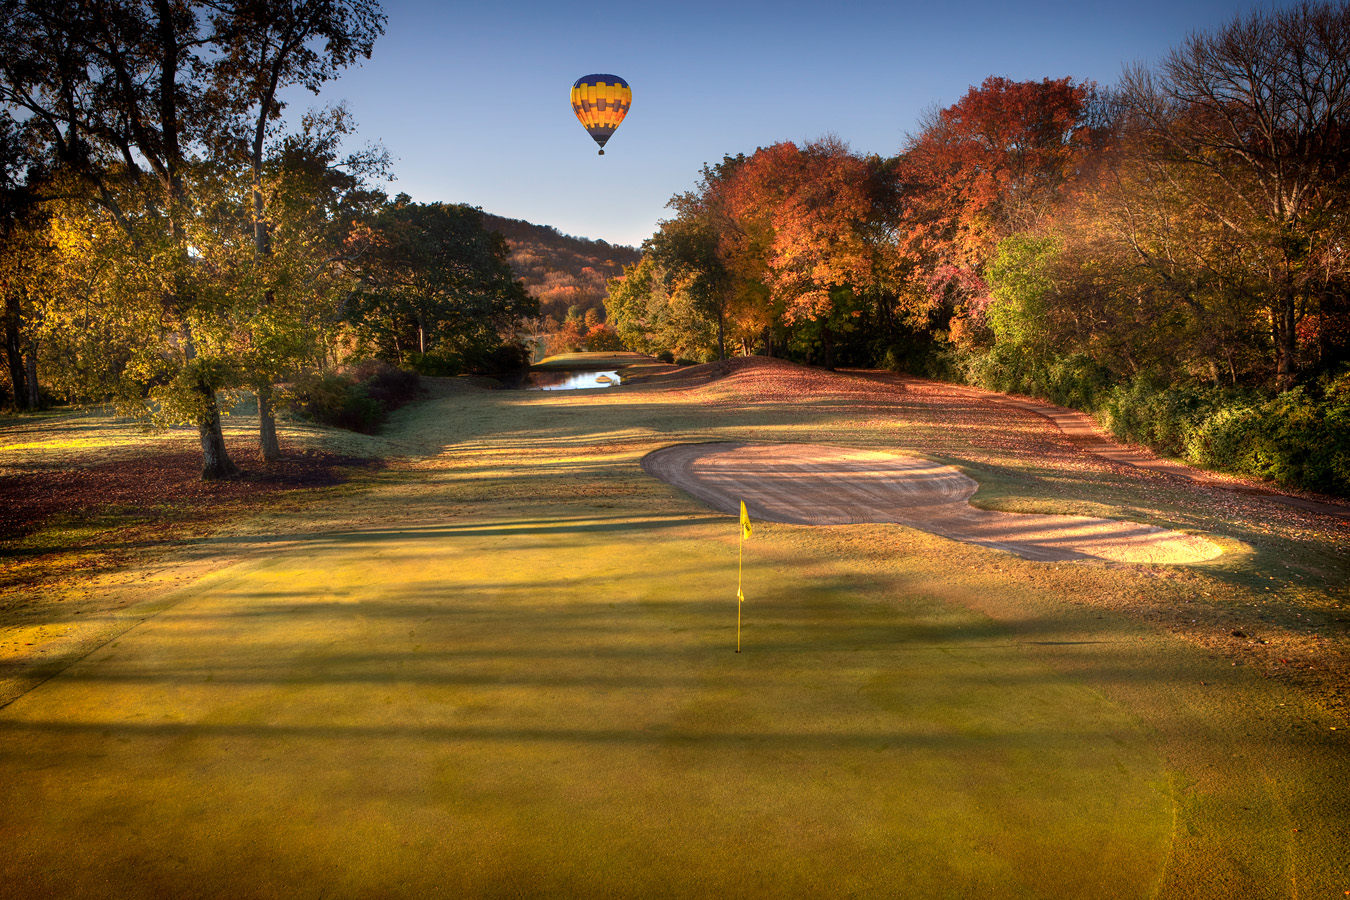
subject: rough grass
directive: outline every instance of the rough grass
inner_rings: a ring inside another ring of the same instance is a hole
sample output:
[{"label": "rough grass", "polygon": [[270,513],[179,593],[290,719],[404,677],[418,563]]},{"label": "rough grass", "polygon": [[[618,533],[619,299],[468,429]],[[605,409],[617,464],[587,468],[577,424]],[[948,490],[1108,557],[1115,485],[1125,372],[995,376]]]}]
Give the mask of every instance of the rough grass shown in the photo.
[{"label": "rough grass", "polygon": [[[1317,517],[1084,459],[1033,415],[881,390],[875,383],[768,365],[597,393],[460,392],[404,410],[387,440],[445,449],[369,476],[365,487],[199,541],[143,574],[147,618],[0,711],[0,772],[10,789],[0,812],[0,896],[603,896],[1210,897],[1338,896],[1348,889],[1346,819],[1350,798],[1344,720],[1257,644],[1216,632],[1230,615],[1314,660],[1334,659],[1347,582],[1342,529]],[[813,528],[760,524],[745,549],[744,653],[735,654],[736,524],[639,471],[641,455],[678,440],[813,440],[929,454],[971,472],[991,506],[1114,512],[1213,535],[1234,550],[1216,565],[1148,568],[1034,563],[893,526]],[[175,582],[195,559],[237,559],[211,576]],[[1318,614],[1322,641],[1296,624]]]}]

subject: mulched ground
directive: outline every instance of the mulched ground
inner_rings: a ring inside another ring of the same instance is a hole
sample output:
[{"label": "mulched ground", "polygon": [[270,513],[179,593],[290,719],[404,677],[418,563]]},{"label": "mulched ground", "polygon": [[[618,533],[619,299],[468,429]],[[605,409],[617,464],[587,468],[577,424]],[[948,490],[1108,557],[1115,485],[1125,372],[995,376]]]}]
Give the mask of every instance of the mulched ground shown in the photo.
[{"label": "mulched ground", "polygon": [[209,506],[214,516],[223,511],[249,509],[270,498],[307,489],[337,485],[347,480],[352,469],[378,467],[378,461],[315,451],[295,452],[270,465],[254,460],[255,447],[241,443],[227,447],[232,458],[245,472],[240,478],[228,481],[201,481],[201,452],[151,447],[136,455],[88,465],[0,477],[0,540],[15,540],[54,520],[114,517],[145,524],[158,520],[175,520],[194,510]]}]

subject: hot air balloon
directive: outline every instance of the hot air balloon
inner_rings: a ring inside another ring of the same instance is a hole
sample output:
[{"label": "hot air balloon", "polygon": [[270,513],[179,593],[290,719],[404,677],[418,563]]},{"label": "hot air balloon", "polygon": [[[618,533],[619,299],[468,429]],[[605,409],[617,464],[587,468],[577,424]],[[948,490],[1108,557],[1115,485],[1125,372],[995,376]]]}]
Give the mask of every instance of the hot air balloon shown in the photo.
[{"label": "hot air balloon", "polygon": [[577,118],[600,147],[599,155],[604,155],[604,145],[627,114],[631,104],[631,89],[624,79],[608,74],[591,74],[576,80],[571,91],[571,103]]}]

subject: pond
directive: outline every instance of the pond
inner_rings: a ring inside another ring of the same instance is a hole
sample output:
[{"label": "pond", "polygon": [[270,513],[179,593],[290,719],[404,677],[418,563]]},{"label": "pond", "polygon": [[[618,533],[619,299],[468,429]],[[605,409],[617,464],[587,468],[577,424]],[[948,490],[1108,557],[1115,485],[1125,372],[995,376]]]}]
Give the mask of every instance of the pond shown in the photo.
[{"label": "pond", "polygon": [[558,370],[554,371],[531,371],[520,387],[527,390],[569,390],[611,387],[619,384],[621,380],[618,370],[597,371]]}]

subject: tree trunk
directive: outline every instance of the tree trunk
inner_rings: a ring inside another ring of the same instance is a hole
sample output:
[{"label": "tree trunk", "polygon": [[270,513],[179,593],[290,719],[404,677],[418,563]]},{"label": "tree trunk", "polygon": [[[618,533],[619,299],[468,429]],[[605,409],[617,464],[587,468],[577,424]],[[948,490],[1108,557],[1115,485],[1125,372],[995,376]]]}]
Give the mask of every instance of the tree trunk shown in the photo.
[{"label": "tree trunk", "polygon": [[26,356],[26,376],[28,396],[28,409],[39,409],[41,404],[40,389],[37,377],[37,356],[38,348],[35,341]]},{"label": "tree trunk", "polygon": [[23,409],[28,407],[28,393],[23,355],[21,351],[19,330],[20,320],[17,298],[8,295],[5,299],[5,348],[15,408]]},{"label": "tree trunk", "polygon": [[1280,290],[1276,308],[1272,312],[1273,330],[1276,358],[1276,383],[1280,391],[1290,390],[1294,385],[1297,373],[1297,341],[1296,300],[1292,286],[1284,285]]},{"label": "tree trunk", "polygon": [[219,408],[214,390],[204,384],[198,384],[195,389],[202,395],[206,411],[199,425],[199,432],[203,454],[203,465],[202,480],[227,480],[238,476],[241,472],[229,458],[223,437]]},{"label": "tree trunk", "polygon": [[725,315],[719,311],[717,323],[719,354],[719,360],[727,360],[725,336]]},{"label": "tree trunk", "polygon": [[270,237],[268,226],[265,216],[265,201],[259,181],[260,164],[255,160],[254,171],[254,179],[252,187],[252,197],[253,203],[255,251],[258,256],[263,257],[269,256],[271,252]]},{"label": "tree trunk", "polygon": [[831,329],[827,327],[822,330],[823,354],[823,362],[824,368],[828,371],[834,371],[834,337]]},{"label": "tree trunk", "polygon": [[260,458],[265,462],[275,462],[282,457],[276,430],[273,393],[271,384],[258,389],[256,393],[258,402],[260,445]]}]

